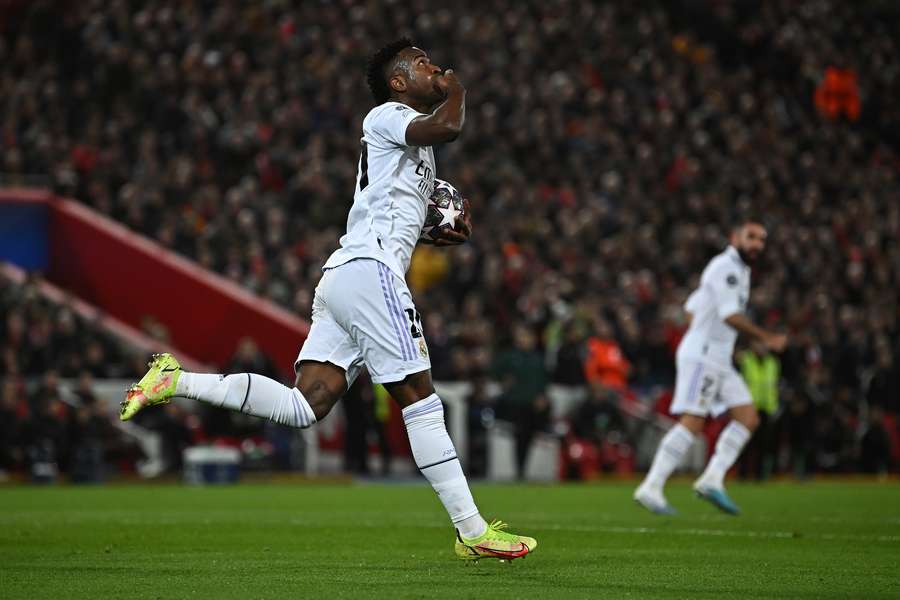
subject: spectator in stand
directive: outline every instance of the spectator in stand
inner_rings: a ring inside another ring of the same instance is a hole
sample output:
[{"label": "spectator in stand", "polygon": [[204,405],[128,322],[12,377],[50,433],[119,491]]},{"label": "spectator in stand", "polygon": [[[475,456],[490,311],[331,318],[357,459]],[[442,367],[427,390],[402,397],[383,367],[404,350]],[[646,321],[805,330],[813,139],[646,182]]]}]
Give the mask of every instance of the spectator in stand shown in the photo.
[{"label": "spectator in stand", "polygon": [[758,480],[768,479],[774,470],[776,455],[776,446],[778,430],[780,363],[779,358],[758,340],[753,340],[749,349],[739,353],[738,361],[741,373],[749,389],[753,403],[758,412],[759,423],[741,457],[738,470],[742,478],[746,478],[752,474]]},{"label": "spectator in stand", "polygon": [[866,397],[870,408],[877,407],[893,417],[897,417],[900,412],[900,370],[895,363],[892,350],[886,343],[881,343],[878,348],[875,368],[869,383]]},{"label": "spectator in stand", "polygon": [[60,471],[67,467],[65,451],[67,444],[62,404],[54,397],[43,394],[31,402],[29,416],[23,424],[20,438],[29,475],[33,481],[45,483],[56,481]]},{"label": "spectator in stand", "polygon": [[32,409],[42,405],[51,408],[53,413],[61,416],[64,411],[64,406],[61,402],[61,395],[58,375],[55,370],[47,370],[44,374],[39,383],[32,391],[29,398],[29,404]]},{"label": "spectator in stand", "polygon": [[376,391],[367,371],[364,369],[341,401],[345,413],[346,423],[344,457],[345,471],[365,476],[370,475],[369,458],[370,433],[372,433],[377,441],[381,459],[379,475],[385,477],[390,476],[392,454],[385,430],[382,415],[378,415]]},{"label": "spectator in stand", "polygon": [[234,355],[226,366],[224,372],[228,373],[241,372],[248,372],[257,373],[270,378],[279,379],[279,374],[275,365],[271,358],[260,350],[254,339],[249,337],[245,337],[240,340],[236,351]]},{"label": "spectator in stand", "polygon": [[160,435],[161,451],[161,459],[164,472],[175,473],[180,473],[182,468],[183,450],[193,444],[194,439],[185,410],[174,402],[165,406],[162,410],[154,412],[152,418],[146,418],[140,424]]},{"label": "spectator in stand", "polygon": [[628,445],[624,418],[618,406],[620,400],[617,392],[613,389],[604,387],[602,384],[596,383],[590,386],[591,393],[588,399],[571,415],[572,429],[575,436],[581,441],[593,444],[596,449],[599,469],[607,473],[614,472],[623,454],[632,453]]},{"label": "spectator in stand", "polygon": [[533,439],[538,432],[546,429],[550,419],[550,406],[545,394],[546,382],[542,356],[536,351],[536,335],[525,323],[519,323],[513,326],[512,337],[512,347],[498,353],[493,370],[493,375],[500,384],[502,392],[498,402],[500,415],[514,423],[516,443],[516,472],[519,479],[524,479],[527,460]]},{"label": "spectator in stand", "polygon": [[496,420],[496,399],[488,393],[488,378],[482,374],[474,377],[471,390],[466,401],[468,412],[467,418],[468,446],[468,452],[466,470],[469,478],[478,478],[488,476],[488,435]]},{"label": "spectator in stand", "polygon": [[80,483],[100,483],[108,476],[107,464],[115,445],[116,433],[113,429],[109,415],[92,395],[82,396],[82,403],[69,411],[69,419],[67,425],[67,445],[66,452],[71,462],[70,469],[72,481]]},{"label": "spectator in stand", "polygon": [[[200,405],[199,410],[203,423],[205,434],[212,438],[229,438],[249,436],[262,436],[266,426],[266,422],[237,412],[224,411],[210,405]],[[271,358],[261,351],[255,341],[249,337],[245,337],[240,340],[233,356],[225,366],[223,372],[228,373],[254,372],[279,381],[281,377]],[[281,432],[282,436],[293,437],[294,433],[286,429]]]},{"label": "spectator in stand", "polygon": [[641,387],[665,386],[671,385],[675,378],[674,361],[674,354],[667,338],[667,326],[662,320],[658,320],[643,331],[637,348],[634,354],[635,358],[635,366],[633,378]]},{"label": "spectator in stand", "polygon": [[587,351],[585,341],[585,326],[578,320],[572,319],[563,326],[563,339],[555,358],[555,367],[552,377],[552,382],[571,387],[583,386],[585,382],[585,365]]},{"label": "spectator in stand", "polygon": [[97,400],[94,390],[94,379],[89,371],[83,371],[80,375],[78,379],[73,393],[80,403],[84,405],[93,405]]},{"label": "spectator in stand", "polygon": [[816,89],[814,100],[816,107],[822,115],[832,120],[836,120],[844,116],[851,121],[855,121],[859,119],[861,108],[859,88],[856,75],[851,69],[840,68],[835,66],[830,66],[825,69],[823,80]]},{"label": "spectator in stand", "polygon": [[817,417],[816,426],[818,430],[817,469],[830,473],[848,473],[856,460],[854,454],[854,432],[851,421],[851,414],[847,409],[839,404],[834,404],[826,407]]},{"label": "spectator in stand", "polygon": [[22,408],[20,400],[21,395],[17,379],[13,377],[5,377],[0,384],[0,482],[4,481],[21,460],[21,453],[19,445],[21,435],[22,423],[21,414]]},{"label": "spectator in stand", "polygon": [[613,330],[608,321],[602,318],[598,318],[595,323],[595,335],[587,340],[587,355],[584,365],[585,378],[589,384],[597,384],[617,390],[624,390],[626,386],[631,367],[630,363],[623,353],[620,346],[613,336]]},{"label": "spectator in stand", "polygon": [[815,470],[814,448],[815,444],[814,431],[814,407],[807,394],[788,388],[784,395],[786,409],[783,419],[783,427],[785,431],[788,447],[790,472],[798,479],[804,479],[810,476]]},{"label": "spectator in stand", "polygon": [[890,435],[885,426],[883,408],[875,406],[871,409],[860,444],[860,470],[865,473],[884,475],[889,471],[892,460]]}]

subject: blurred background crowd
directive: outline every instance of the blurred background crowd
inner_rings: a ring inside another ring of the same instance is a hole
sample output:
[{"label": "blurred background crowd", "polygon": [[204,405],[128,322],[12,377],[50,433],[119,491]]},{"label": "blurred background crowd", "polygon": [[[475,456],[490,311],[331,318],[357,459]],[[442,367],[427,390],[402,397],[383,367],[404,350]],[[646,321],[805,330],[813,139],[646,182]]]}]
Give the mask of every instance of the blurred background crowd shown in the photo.
[{"label": "blurred background crowd", "polygon": [[[325,257],[337,246],[353,196],[362,119],[373,104],[362,73],[367,55],[390,39],[409,33],[437,65],[453,67],[468,90],[466,127],[458,142],[437,149],[438,172],[471,199],[475,228],[471,243],[454,249],[419,248],[408,277],[423,317],[436,380],[472,382],[472,431],[486,426],[485,411],[516,423],[522,454],[536,431],[553,431],[596,448],[602,465],[610,436],[634,446],[622,414],[631,402],[663,413],[674,378],[673,354],[685,326],[681,306],[709,258],[723,249],[736,216],[752,210],[769,225],[769,247],[753,275],[752,317],[791,334],[790,348],[777,358],[747,347],[737,361],[767,419],[745,461],[746,473],[889,470],[896,456],[900,402],[900,177],[900,50],[891,26],[900,20],[900,6],[893,2],[847,3],[834,0],[634,3],[469,1],[430,6],[426,2],[148,1],[13,2],[0,7],[0,166],[6,184],[29,183],[32,174],[45,174],[49,185],[306,318]],[[47,395],[24,393],[58,377],[134,376],[141,371],[134,359],[67,313],[6,285],[2,345],[3,410],[15,412],[17,420],[2,419],[5,446],[43,410]],[[553,424],[545,389],[553,383],[584,392],[563,433]],[[249,363],[269,360],[247,346],[238,352]]]}]

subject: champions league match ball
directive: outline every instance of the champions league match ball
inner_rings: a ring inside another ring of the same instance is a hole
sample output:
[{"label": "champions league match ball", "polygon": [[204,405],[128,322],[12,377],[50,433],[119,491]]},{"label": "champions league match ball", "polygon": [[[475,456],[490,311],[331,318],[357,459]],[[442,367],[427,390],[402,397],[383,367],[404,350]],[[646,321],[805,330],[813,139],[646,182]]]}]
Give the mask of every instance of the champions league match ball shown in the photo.
[{"label": "champions league match ball", "polygon": [[425,220],[420,237],[424,241],[433,243],[440,235],[441,231],[455,229],[464,215],[464,205],[462,196],[454,186],[447,182],[436,178],[433,192],[428,200]]}]

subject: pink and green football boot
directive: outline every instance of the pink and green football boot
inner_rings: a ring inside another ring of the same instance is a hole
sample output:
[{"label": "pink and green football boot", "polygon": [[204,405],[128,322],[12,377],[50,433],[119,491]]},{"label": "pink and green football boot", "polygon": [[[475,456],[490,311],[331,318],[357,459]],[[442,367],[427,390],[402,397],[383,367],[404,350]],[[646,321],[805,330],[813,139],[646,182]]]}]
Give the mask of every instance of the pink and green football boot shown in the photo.
[{"label": "pink and green football boot", "polygon": [[455,543],[455,552],[458,558],[475,563],[482,558],[495,558],[504,561],[510,561],[517,558],[523,558],[535,550],[538,542],[533,538],[512,534],[505,531],[507,524],[498,520],[491,522],[483,534],[474,538],[464,538],[457,531],[457,539]]},{"label": "pink and green football boot", "polygon": [[148,364],[149,370],[138,383],[132,385],[126,393],[125,399],[120,406],[120,421],[128,421],[139,411],[146,407],[170,402],[172,397],[175,393],[176,385],[182,371],[181,366],[175,357],[168,353],[153,355],[152,359]]}]

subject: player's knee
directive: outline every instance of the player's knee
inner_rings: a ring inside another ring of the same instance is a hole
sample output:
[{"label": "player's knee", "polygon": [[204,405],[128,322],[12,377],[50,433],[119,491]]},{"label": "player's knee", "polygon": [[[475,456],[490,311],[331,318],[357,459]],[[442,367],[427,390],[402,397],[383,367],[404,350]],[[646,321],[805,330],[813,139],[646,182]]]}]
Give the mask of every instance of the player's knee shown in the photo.
[{"label": "player's knee", "polygon": [[759,426],[760,420],[756,412],[754,411],[748,415],[746,422],[744,423],[745,427],[752,432],[756,430]]},{"label": "player's knee", "polygon": [[408,376],[399,382],[393,383],[386,383],[385,387],[393,399],[399,404],[402,409],[435,393],[431,378],[430,371],[423,371]]},{"label": "player's knee", "polygon": [[301,365],[294,385],[300,392],[312,410],[317,421],[321,421],[330,411],[347,390],[345,371],[336,365],[312,361],[304,361]]},{"label": "player's knee", "polygon": [[694,435],[699,435],[704,429],[706,418],[688,414],[683,414],[679,419],[679,423]]},{"label": "player's knee", "polygon": [[336,390],[329,387],[323,381],[317,380],[305,385],[299,385],[297,386],[311,408],[315,416],[317,421],[321,421],[330,411],[339,399],[341,395],[341,390]]},{"label": "player's knee", "polygon": [[747,428],[751,432],[755,431],[759,424],[760,420],[756,410],[752,409],[741,411],[740,415],[735,415],[735,419]]}]

